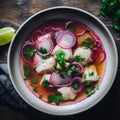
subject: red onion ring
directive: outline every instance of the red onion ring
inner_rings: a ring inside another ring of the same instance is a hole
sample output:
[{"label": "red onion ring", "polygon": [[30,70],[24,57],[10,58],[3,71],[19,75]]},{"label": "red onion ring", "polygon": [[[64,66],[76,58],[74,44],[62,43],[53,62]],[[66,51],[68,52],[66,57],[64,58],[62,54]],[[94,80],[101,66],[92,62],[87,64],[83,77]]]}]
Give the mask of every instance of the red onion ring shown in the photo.
[{"label": "red onion ring", "polygon": [[[106,55],[105,51],[101,48],[96,48],[96,47],[92,49],[92,53],[91,56],[92,60],[96,62],[96,63],[100,63],[104,61],[106,59]],[[100,60],[99,58],[99,55],[102,54],[103,56],[103,58],[102,56]]]},{"label": "red onion ring", "polygon": [[[74,77],[72,80],[71,84],[71,88],[74,93],[78,93],[82,91],[84,87],[84,82],[82,78],[78,77]],[[76,91],[72,86],[72,85],[74,82],[78,82],[79,83],[79,87]]]},{"label": "red onion ring", "polygon": [[75,65],[78,69],[80,74],[83,73],[83,65],[77,62],[74,62],[70,65]]},{"label": "red onion ring", "polygon": [[48,26],[44,28],[43,31],[44,34],[52,33],[53,31],[51,28],[51,26]]},{"label": "red onion ring", "polygon": [[30,60],[31,58],[30,57],[26,57],[24,54],[24,51],[27,46],[32,46],[35,50],[35,47],[32,42],[27,42],[29,41],[26,42],[23,44],[20,52],[23,59],[27,64],[33,65],[34,63],[33,64]]},{"label": "red onion ring", "polygon": [[102,46],[102,42],[101,41],[97,39],[95,42],[95,46],[97,47],[101,47]]},{"label": "red onion ring", "polygon": [[[47,39],[46,39],[43,41],[38,43],[36,47],[37,51],[38,54],[42,56],[46,56],[50,54],[51,54],[52,50],[53,52],[54,45],[52,41],[53,40]],[[42,47],[46,49],[47,51],[48,52],[44,54],[39,51],[40,47]]]},{"label": "red onion ring", "polygon": [[41,30],[37,30],[33,32],[31,37],[31,41],[32,43],[36,43],[37,40],[38,42],[38,40],[43,34]]},{"label": "red onion ring", "polygon": [[[61,33],[57,36],[56,41],[59,46],[63,48],[72,48],[76,43],[76,38],[73,33],[67,30],[65,31],[59,32]],[[71,44],[69,43],[72,42]],[[69,40],[69,41],[68,42],[68,40]]]},{"label": "red onion ring", "polygon": [[65,23],[65,29],[67,29],[67,28],[70,24],[75,23],[73,21],[69,21]]},{"label": "red onion ring", "polygon": [[[62,87],[69,86],[71,83],[71,78],[64,72],[60,74],[63,74],[65,78],[63,78],[58,74],[54,72],[53,72],[50,78],[50,82],[52,86],[53,85],[55,87],[59,87],[57,88]],[[65,83],[60,83],[61,81],[63,82]],[[57,81],[56,82],[56,80],[57,80]],[[58,80],[59,80],[59,81],[58,82]],[[63,80],[64,81],[62,81],[62,80]],[[66,80],[66,81],[65,82],[65,80]]]}]

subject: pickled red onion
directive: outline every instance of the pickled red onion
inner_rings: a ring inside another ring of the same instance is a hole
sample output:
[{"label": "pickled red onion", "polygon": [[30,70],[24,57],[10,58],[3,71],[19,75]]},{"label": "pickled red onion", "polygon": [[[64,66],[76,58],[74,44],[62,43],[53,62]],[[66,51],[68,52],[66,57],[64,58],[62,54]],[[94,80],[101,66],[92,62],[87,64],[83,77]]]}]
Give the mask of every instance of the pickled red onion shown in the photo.
[{"label": "pickled red onion", "polygon": [[72,48],[76,43],[76,39],[75,35],[71,32],[67,30],[65,31],[59,32],[61,33],[57,36],[56,41],[59,46],[63,48]]}]

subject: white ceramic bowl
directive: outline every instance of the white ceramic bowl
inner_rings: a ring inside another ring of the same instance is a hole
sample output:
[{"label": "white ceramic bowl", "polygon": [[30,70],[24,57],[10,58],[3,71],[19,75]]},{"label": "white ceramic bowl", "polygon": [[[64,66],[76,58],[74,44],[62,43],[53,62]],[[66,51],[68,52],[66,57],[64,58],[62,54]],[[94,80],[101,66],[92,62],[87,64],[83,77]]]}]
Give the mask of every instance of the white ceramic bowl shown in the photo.
[{"label": "white ceramic bowl", "polygon": [[[115,78],[116,72],[117,72],[118,60],[117,52],[114,40],[111,34],[104,24],[97,18],[93,15],[83,10],[77,8],[62,6],[59,7],[55,7],[46,9],[39,12],[35,14],[25,21],[17,31],[15,36],[11,44],[9,49],[8,60],[8,64],[10,76],[13,85],[20,96],[30,105],[36,109],[42,112],[54,115],[69,115],[82,112],[90,108],[100,101],[107,94],[111,87]],[[45,22],[54,19],[73,19],[82,22],[94,30],[98,35],[101,39],[104,45],[106,53],[106,59],[107,63],[106,64],[106,68],[103,80],[100,85],[100,88],[95,94],[80,102],[75,104],[63,106],[54,106],[46,103],[35,97],[26,86],[20,72],[19,58],[21,45],[26,39],[27,35],[31,33],[36,27]]]}]

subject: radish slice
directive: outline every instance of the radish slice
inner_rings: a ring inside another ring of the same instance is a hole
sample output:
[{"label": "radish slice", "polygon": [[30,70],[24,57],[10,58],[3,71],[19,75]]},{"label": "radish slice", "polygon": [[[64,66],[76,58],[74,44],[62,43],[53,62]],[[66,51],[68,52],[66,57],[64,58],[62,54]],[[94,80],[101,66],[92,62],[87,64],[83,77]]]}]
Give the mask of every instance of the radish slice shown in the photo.
[{"label": "radish slice", "polygon": [[[84,82],[82,78],[78,77],[74,77],[72,80],[71,86],[72,90],[74,93],[78,93],[82,91],[84,87]],[[77,84],[78,86],[76,89],[72,87],[74,87],[74,84]]]},{"label": "radish slice", "polygon": [[[53,50],[54,45],[53,44],[52,40],[48,39],[44,41],[38,43],[37,48],[37,53],[42,56],[45,56],[51,54],[51,53]],[[46,51],[47,52],[43,53],[39,50],[42,48],[46,50]]]},{"label": "radish slice", "polygon": [[72,48],[76,43],[76,39],[75,35],[71,32],[66,30],[67,31],[63,31],[57,36],[56,41],[57,39],[57,43],[60,47],[65,48]]},{"label": "radish slice", "polygon": [[33,32],[31,37],[31,41],[34,43],[36,43],[36,40],[37,42],[42,35],[43,35],[42,31],[38,30],[37,30]]},{"label": "radish slice", "polygon": [[104,50],[100,48],[93,48],[92,52],[91,57],[94,62],[99,63],[103,62],[106,58],[106,54]]},{"label": "radish slice", "polygon": [[73,62],[72,65],[74,65],[76,68],[77,70],[78,68],[77,73],[79,74],[83,73],[83,65],[77,62]]},{"label": "radish slice", "polygon": [[55,87],[63,87],[71,85],[70,84],[71,78],[64,72],[63,72],[59,74],[55,73],[52,73],[51,78],[50,76],[50,81],[51,85],[53,85]]},{"label": "radish slice", "polygon": [[[32,66],[36,65],[37,64],[39,59],[37,58],[36,57],[36,53],[34,52],[36,52],[34,44],[30,42],[25,42],[23,46],[22,47],[21,51],[21,55],[24,61],[28,64]],[[32,56],[27,56],[26,57],[25,52],[28,48],[31,49],[35,50],[34,51]]]}]

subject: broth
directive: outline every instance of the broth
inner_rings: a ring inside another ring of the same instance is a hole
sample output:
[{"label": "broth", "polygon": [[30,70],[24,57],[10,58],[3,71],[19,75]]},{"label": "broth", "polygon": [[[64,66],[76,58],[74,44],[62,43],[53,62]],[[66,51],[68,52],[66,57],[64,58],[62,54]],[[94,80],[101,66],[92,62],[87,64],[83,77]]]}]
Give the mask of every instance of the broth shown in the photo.
[{"label": "broth", "polygon": [[20,60],[21,73],[26,85],[34,95],[44,102],[54,105],[64,105],[73,104],[81,101],[89,97],[97,92],[99,86],[102,80],[104,73],[105,69],[106,57],[106,53],[102,42],[97,34],[90,28],[84,24],[76,21],[70,20],[53,20],[41,25],[37,28],[31,33],[23,44],[21,49]]}]

